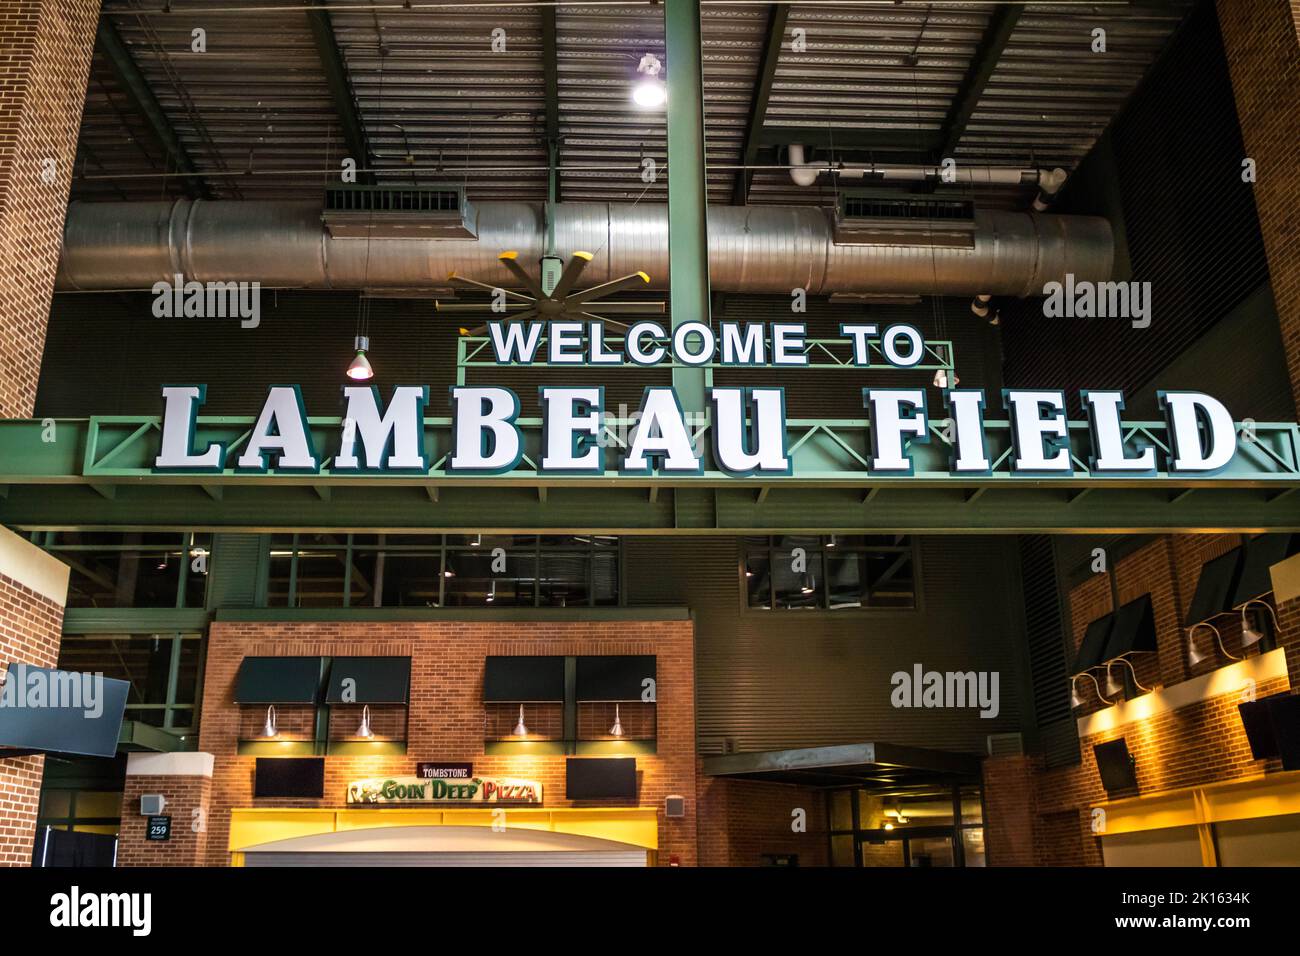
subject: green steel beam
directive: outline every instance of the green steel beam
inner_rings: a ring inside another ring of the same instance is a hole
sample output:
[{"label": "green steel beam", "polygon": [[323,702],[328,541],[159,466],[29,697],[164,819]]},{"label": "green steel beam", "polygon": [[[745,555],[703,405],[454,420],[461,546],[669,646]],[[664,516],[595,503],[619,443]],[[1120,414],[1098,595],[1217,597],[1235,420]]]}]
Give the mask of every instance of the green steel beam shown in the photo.
[{"label": "green steel beam", "polygon": [[[425,441],[432,463],[427,475],[334,475],[327,459],[320,474],[154,474],[160,422],[154,417],[112,416],[85,420],[58,420],[50,442],[48,426],[37,420],[0,420],[0,482],[9,492],[0,502],[0,523],[33,530],[202,528],[264,532],[278,529],[471,532],[539,530],[656,533],[891,531],[1047,531],[1300,530],[1300,426],[1268,423],[1239,424],[1238,452],[1226,472],[1204,478],[1162,473],[1154,477],[1106,478],[1087,474],[1091,437],[1085,422],[1070,423],[1071,448],[1078,475],[1056,478],[1027,477],[1010,473],[1011,435],[1007,421],[985,422],[992,473],[979,477],[951,476],[942,425],[934,422],[929,441],[909,448],[916,469],[911,477],[881,477],[869,471],[870,427],[866,420],[790,420],[785,443],[793,465],[791,475],[732,479],[714,469],[708,441],[702,440],[704,471],[692,476],[621,476],[615,469],[623,422],[612,421],[606,474],[581,478],[538,474],[541,421],[520,419],[526,455],[514,472],[488,477],[451,476],[444,470],[452,433],[448,418],[426,418]],[[254,421],[250,418],[199,417],[195,446],[222,440],[234,453]],[[1164,423],[1128,421],[1123,430],[1129,455],[1149,445],[1168,447]],[[338,440],[338,418],[310,418],[315,444],[327,456]],[[94,488],[112,488],[111,498]]]},{"label": "green steel beam", "polygon": [[1300,531],[1300,495],[1270,499],[1266,491],[1250,487],[1211,487],[1174,503],[1162,487],[1106,487],[1070,501],[1070,490],[1030,480],[1022,488],[990,490],[970,503],[962,487],[887,487],[865,502],[862,489],[835,487],[773,488],[762,503],[756,502],[753,488],[710,487],[662,489],[653,503],[642,488],[553,488],[546,503],[539,503],[533,489],[505,487],[446,487],[437,506],[412,488],[368,486],[340,490],[328,503],[299,488],[258,485],[232,489],[225,502],[214,502],[193,486],[132,484],[111,503],[73,485],[23,486],[0,505],[0,523],[24,530],[153,530],[185,528],[248,532],[283,530],[395,533],[518,533],[523,532],[641,534],[1009,533],[1154,533],[1208,531]]},{"label": "green steel beam", "polygon": [[[322,0],[313,0],[313,9],[306,12],[315,45],[338,116],[348,152],[361,170],[368,170],[370,163],[370,151],[366,132],[348,76],[346,66],[334,33],[330,16]],[[362,172],[358,178],[358,182],[373,183],[375,178],[371,172]]]},{"label": "green steel beam", "polygon": [[182,179],[183,189],[192,197],[211,199],[212,195],[174,129],[164,110],[116,29],[108,17],[101,17],[98,23],[96,39],[97,48],[109,63],[119,84],[145,119],[178,170],[189,175]]},{"label": "green steel beam", "polygon": [[557,10],[555,6],[543,6],[541,10],[545,108],[545,131],[552,181],[549,198],[552,203],[560,202],[561,185],[558,174],[560,135],[557,32]]},{"label": "green steel beam", "polygon": [[944,159],[952,156],[1024,10],[1024,4],[1003,4],[991,14],[986,29],[962,83],[943,124],[943,136],[939,154]]},{"label": "green steel beam", "polygon": [[127,720],[122,723],[119,733],[118,748],[120,752],[173,752],[194,749],[194,745],[173,734],[136,720]]},{"label": "green steel beam", "polygon": [[749,190],[753,177],[753,170],[749,168],[756,162],[760,146],[759,141],[784,37],[789,11],[789,3],[773,3],[769,9],[763,54],[760,65],[741,153],[743,168],[737,171],[732,204],[746,205]]},{"label": "green steel beam", "polygon": [[[700,13],[700,0],[666,0],[664,7],[667,83],[668,207],[669,231],[670,311],[673,328],[692,321],[710,323],[711,305],[708,255],[707,198]],[[705,412],[705,389],[709,376],[706,370],[679,366],[672,371],[672,381],[685,412]]]}]

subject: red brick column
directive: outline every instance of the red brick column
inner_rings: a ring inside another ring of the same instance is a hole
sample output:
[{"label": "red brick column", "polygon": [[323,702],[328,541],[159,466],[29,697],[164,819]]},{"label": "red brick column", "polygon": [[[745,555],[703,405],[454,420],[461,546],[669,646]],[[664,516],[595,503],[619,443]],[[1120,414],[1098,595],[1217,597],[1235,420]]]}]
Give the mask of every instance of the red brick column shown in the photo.
[{"label": "red brick column", "polygon": [[987,757],[982,765],[986,859],[988,866],[1032,866],[1036,864],[1036,792],[1038,767],[1034,758],[1027,755]]},{"label": "red brick column", "polygon": [[[207,823],[212,785],[213,757],[209,753],[185,753],[159,754],[132,753],[129,757],[123,798],[117,862],[119,866],[203,866],[207,847]],[[164,796],[165,804],[161,814],[171,818],[170,838],[166,841],[146,839],[147,818],[140,814],[140,797],[155,794]]]},{"label": "red brick column", "polygon": [[89,70],[101,0],[7,0],[0,8],[0,417],[29,417],[33,408]]},{"label": "red brick column", "polygon": [[1256,162],[1255,197],[1294,395],[1300,407],[1300,180],[1295,176],[1297,131],[1300,127],[1300,102],[1295,94],[1300,82],[1300,4],[1283,0],[1218,0],[1217,8],[1246,154]]},{"label": "red brick column", "polygon": [[[56,666],[69,573],[67,566],[7,529],[0,526],[0,680],[10,664],[19,662],[48,668]],[[44,762],[43,755],[0,759],[0,866],[30,866]]]}]

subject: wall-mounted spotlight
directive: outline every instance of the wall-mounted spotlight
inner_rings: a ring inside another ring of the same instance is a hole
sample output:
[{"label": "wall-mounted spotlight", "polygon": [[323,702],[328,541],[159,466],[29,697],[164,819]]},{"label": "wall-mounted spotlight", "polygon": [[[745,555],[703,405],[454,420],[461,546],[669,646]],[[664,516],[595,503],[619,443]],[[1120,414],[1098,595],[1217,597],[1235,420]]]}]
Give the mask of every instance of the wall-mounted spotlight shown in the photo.
[{"label": "wall-mounted spotlight", "polygon": [[277,715],[274,705],[268,705],[262,736],[266,738],[274,738],[278,737]]},{"label": "wall-mounted spotlight", "polygon": [[368,704],[363,707],[362,720],[355,736],[365,739],[370,739],[375,736],[371,728],[370,712]]},{"label": "wall-mounted spotlight", "polygon": [[659,109],[665,104],[667,97],[666,85],[660,77],[662,70],[662,63],[658,57],[650,53],[642,56],[637,68],[638,78],[632,92],[632,99],[641,109]]},{"label": "wall-mounted spotlight", "polygon": [[1262,640],[1265,633],[1254,626],[1254,621],[1249,612],[1250,605],[1260,605],[1267,611],[1272,619],[1274,630],[1278,628],[1277,616],[1272,606],[1266,602],[1258,599],[1251,599],[1241,606],[1242,622],[1242,648],[1248,647]]},{"label": "wall-mounted spotlight", "polygon": [[618,737],[624,736],[624,730],[622,726],[618,704],[616,704],[616,715],[614,723],[609,732],[611,736]]},{"label": "wall-mounted spotlight", "polygon": [[513,736],[520,737],[527,737],[529,732],[524,719],[524,708],[522,703],[519,708],[518,719],[517,723],[512,732]]}]

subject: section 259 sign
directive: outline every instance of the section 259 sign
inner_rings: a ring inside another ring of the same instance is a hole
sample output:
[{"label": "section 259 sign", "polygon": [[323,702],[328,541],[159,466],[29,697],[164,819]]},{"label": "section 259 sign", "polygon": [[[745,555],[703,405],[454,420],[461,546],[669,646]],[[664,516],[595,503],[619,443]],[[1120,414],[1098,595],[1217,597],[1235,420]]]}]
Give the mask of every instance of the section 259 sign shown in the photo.
[{"label": "section 259 sign", "polygon": [[348,805],[397,805],[454,803],[509,803],[542,804],[542,785],[536,781],[505,778],[475,777],[467,780],[425,779],[418,777],[403,776],[399,777],[363,779],[348,785],[346,801]]}]

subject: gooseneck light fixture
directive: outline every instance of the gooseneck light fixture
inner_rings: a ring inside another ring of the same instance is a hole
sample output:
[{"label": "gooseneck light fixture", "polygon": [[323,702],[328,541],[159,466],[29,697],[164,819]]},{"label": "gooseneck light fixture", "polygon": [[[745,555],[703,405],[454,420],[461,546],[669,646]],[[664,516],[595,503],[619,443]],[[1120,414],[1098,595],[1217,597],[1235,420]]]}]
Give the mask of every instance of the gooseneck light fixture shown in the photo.
[{"label": "gooseneck light fixture", "polygon": [[1084,702],[1077,690],[1077,680],[1081,677],[1086,677],[1093,681],[1098,696],[1105,704],[1109,705],[1115,703],[1105,696],[1100,685],[1095,676],[1088,671],[1084,671],[1075,675],[1071,679],[1072,692],[1071,697],[1073,707],[1078,707],[1082,706]]},{"label": "gooseneck light fixture", "polygon": [[1257,599],[1251,599],[1241,606],[1242,623],[1242,648],[1248,647],[1258,642],[1264,637],[1264,633],[1255,627],[1248,612],[1251,605],[1259,605],[1266,609],[1272,619],[1274,631],[1278,629],[1277,615],[1272,606],[1265,601]]},{"label": "gooseneck light fixture", "polygon": [[1195,642],[1195,633],[1198,628],[1203,627],[1208,628],[1213,634],[1219,649],[1223,655],[1234,661],[1238,661],[1242,659],[1229,653],[1224,646],[1219,630],[1207,622],[1200,622],[1187,629],[1188,647],[1188,660],[1193,666],[1201,663],[1207,656],[1198,649]]},{"label": "gooseneck light fixture", "polygon": [[638,107],[649,110],[662,108],[667,98],[666,85],[659,75],[662,71],[662,62],[655,54],[647,53],[641,58],[637,68],[638,79],[632,91],[632,99]]},{"label": "gooseneck light fixture", "polygon": [[512,732],[513,736],[520,737],[524,737],[528,736],[529,732],[524,719],[524,708],[522,703],[519,708],[518,719],[517,723]]},{"label": "gooseneck light fixture", "polygon": [[262,736],[266,738],[274,738],[278,737],[277,715],[274,705],[268,705]]},{"label": "gooseneck light fixture", "polygon": [[363,707],[362,718],[356,736],[363,739],[370,739],[375,736],[371,728],[371,721],[369,708],[368,704]]},{"label": "gooseneck light fixture", "polygon": [[616,702],[616,715],[614,723],[609,732],[612,737],[620,737],[624,736],[624,730],[621,723],[619,706]]}]

